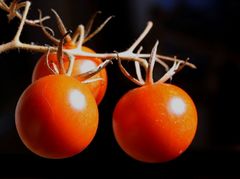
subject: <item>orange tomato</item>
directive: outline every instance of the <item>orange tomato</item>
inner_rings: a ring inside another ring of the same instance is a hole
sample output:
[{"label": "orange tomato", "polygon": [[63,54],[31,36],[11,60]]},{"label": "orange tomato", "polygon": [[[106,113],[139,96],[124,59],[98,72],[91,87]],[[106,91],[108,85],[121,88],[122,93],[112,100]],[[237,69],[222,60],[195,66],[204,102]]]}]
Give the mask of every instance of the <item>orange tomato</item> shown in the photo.
[{"label": "orange tomato", "polygon": [[[106,69],[103,69],[98,73],[90,78],[88,79],[91,80],[96,79],[100,79],[100,80],[92,82],[86,84],[94,96],[96,100],[97,104],[100,104],[106,92],[108,81]],[[100,64],[102,63],[102,60],[98,58],[93,58],[81,56],[76,56],[75,59],[72,75],[73,77],[79,74],[86,72],[95,68]],[[34,81],[44,76],[52,74],[51,70],[48,67],[46,63],[46,54],[44,54],[39,60],[34,68],[32,76],[32,81]],[[57,55],[54,53],[50,53],[48,57],[49,58],[49,62],[53,62],[56,64],[58,63],[57,59]],[[65,68],[67,69],[69,65],[69,61],[65,55],[63,60]],[[92,53],[96,53],[94,51],[89,48],[85,47],[83,47],[83,51]],[[67,45],[63,48],[71,48],[71,46]],[[82,81],[82,78],[78,78],[79,81]]]},{"label": "orange tomato", "polygon": [[119,101],[116,106],[113,115],[113,131],[116,139],[121,148],[130,156],[135,159],[140,161],[153,163],[160,162],[165,162],[174,159],[183,153],[191,143],[195,135],[197,127],[197,112],[194,103],[188,94],[178,87],[170,84],[158,83],[157,84],[147,85],[134,89],[125,94]]},{"label": "orange tomato", "polygon": [[87,87],[74,78],[63,75],[49,75],[34,82],[25,90],[18,101],[15,113],[15,119],[17,131],[21,139],[28,149],[30,149],[33,153],[46,158],[66,158],[77,154],[84,150],[90,143],[93,139],[96,133],[98,125],[98,110],[96,102],[93,96]]}]

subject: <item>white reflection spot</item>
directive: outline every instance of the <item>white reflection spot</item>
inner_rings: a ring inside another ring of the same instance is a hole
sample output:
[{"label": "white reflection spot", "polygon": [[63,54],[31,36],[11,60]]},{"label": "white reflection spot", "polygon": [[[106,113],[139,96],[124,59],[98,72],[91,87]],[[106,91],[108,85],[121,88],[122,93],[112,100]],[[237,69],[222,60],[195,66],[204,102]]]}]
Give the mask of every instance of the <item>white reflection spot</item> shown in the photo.
[{"label": "white reflection spot", "polygon": [[96,65],[93,61],[87,60],[83,60],[81,65],[80,68],[80,72],[83,73],[88,72],[88,71],[93,69],[97,67]]},{"label": "white reflection spot", "polygon": [[186,106],[184,102],[181,98],[175,97],[170,100],[169,108],[170,106],[170,111],[175,114],[178,115],[180,115],[184,113],[186,109]]},{"label": "white reflection spot", "polygon": [[86,104],[85,96],[80,92],[77,90],[72,90],[70,93],[69,97],[70,101],[70,105],[74,108],[78,110],[81,110],[85,108]]}]

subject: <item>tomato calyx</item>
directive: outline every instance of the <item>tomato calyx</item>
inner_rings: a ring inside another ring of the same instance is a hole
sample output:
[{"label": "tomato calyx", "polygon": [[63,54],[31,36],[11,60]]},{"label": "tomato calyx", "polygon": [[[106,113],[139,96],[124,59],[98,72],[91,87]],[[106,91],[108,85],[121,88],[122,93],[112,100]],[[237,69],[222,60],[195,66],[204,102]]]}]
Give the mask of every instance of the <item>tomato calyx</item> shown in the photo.
[{"label": "tomato calyx", "polygon": [[[70,38],[70,40],[66,37],[70,37],[69,34],[73,32],[70,30],[68,30],[63,36],[58,44],[58,49],[56,53],[57,57],[57,64],[53,62],[52,61],[50,66],[49,58],[50,48],[48,51],[46,55],[46,62],[47,66],[52,73],[55,74],[63,74],[69,76],[73,75],[72,74],[74,62],[76,57],[66,52],[63,52],[63,49],[66,48],[77,48],[75,42],[74,44]],[[103,80],[102,78],[88,79],[90,78],[98,73],[103,69],[110,63],[112,63],[112,61],[110,60],[105,60],[104,62],[100,63],[97,67],[86,72],[75,75],[74,77],[79,79],[83,82],[81,83],[89,83],[101,80]],[[64,55],[68,56],[67,57],[66,59],[69,60],[69,64],[67,69],[65,69],[64,64]],[[80,47],[83,48],[83,47],[84,46]]]},{"label": "tomato calyx", "polygon": [[[59,55],[56,54],[58,59],[58,63],[57,64],[52,61],[49,60],[49,58],[50,50],[49,50],[46,55],[46,62],[47,66],[52,73],[56,75],[61,74],[68,75],[66,76],[70,76],[72,75],[73,67],[75,61],[75,57],[73,55],[66,53]],[[86,72],[78,74],[72,77],[74,77],[80,79],[82,83],[89,83],[101,80],[104,80],[101,78],[96,78],[92,80],[88,79],[90,78],[98,73],[102,70],[105,69],[108,64],[112,64],[112,61],[110,60],[105,60],[96,67],[93,69],[89,70]],[[67,70],[65,68],[63,64],[64,62],[63,58],[66,56],[68,57],[65,59],[69,60],[69,64]],[[61,49],[62,47],[58,48]],[[59,70],[60,68],[61,70],[61,71]],[[61,52],[56,52],[59,53]]]},{"label": "tomato calyx", "polygon": [[[42,29],[45,34],[51,41],[57,45],[57,50],[56,55],[57,53],[58,64],[52,64],[53,68],[52,68],[48,65],[49,66],[51,71],[55,74],[64,74],[69,76],[73,75],[72,74],[75,58],[79,55],[74,55],[64,50],[68,49],[71,50],[77,51],[81,53],[85,47],[82,44],[89,40],[99,32],[113,16],[111,16],[104,21],[94,32],[90,33],[96,15],[100,13],[100,11],[98,11],[92,16],[87,25],[86,31],[85,33],[85,29],[83,25],[79,25],[75,32],[74,31],[73,36],[70,36],[71,32],[71,30],[67,31],[65,25],[56,11],[52,9],[53,14],[54,13],[60,33],[62,34],[62,38],[60,40],[55,38],[53,35],[48,32],[46,28],[41,21],[40,25]],[[94,82],[100,80],[104,80],[100,78],[96,78],[93,80],[88,79],[98,73],[108,65],[108,64],[112,62],[109,60],[105,60],[105,61],[101,63],[95,68],[86,72],[79,74],[78,74],[73,77],[80,79],[84,83],[89,83]],[[67,56],[67,60],[69,60],[69,64],[67,69],[65,69],[64,64],[64,59],[63,61],[64,56]],[[47,64],[49,64],[48,60],[48,56],[49,52],[48,50],[46,61],[47,59]],[[40,15],[40,20],[42,16],[42,15],[41,11],[39,11]]]},{"label": "tomato calyx", "polygon": [[[173,64],[171,68],[169,68],[167,64],[160,60],[159,59],[157,55],[157,48],[159,43],[157,40],[153,48],[152,49],[151,54],[147,63],[143,65],[146,75],[144,80],[143,77],[141,70],[141,64],[137,61],[133,62],[135,63],[135,69],[137,78],[133,77],[125,68],[122,64],[120,58],[118,58],[118,62],[119,67],[124,76],[128,78],[131,81],[139,86],[147,85],[157,83],[164,83],[173,77],[173,76],[184,68],[188,62],[189,58],[188,58],[184,61],[179,61],[175,56],[175,61],[173,61]],[[156,62],[163,66],[165,68],[166,72],[162,77],[155,82],[153,79],[153,70]],[[138,51],[139,54],[142,49],[141,47]],[[118,53],[117,52],[117,57],[118,57]],[[196,68],[195,65],[194,68]]]}]

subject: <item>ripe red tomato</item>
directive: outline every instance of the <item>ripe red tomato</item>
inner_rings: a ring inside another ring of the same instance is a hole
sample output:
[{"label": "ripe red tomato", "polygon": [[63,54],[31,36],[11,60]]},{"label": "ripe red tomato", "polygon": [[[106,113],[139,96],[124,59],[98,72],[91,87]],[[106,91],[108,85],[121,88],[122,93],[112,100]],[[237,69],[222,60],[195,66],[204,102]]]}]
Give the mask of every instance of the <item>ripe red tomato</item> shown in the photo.
[{"label": "ripe red tomato", "polygon": [[178,87],[170,84],[158,83],[157,84],[147,85],[132,90],[127,93],[120,99],[115,108],[113,115],[113,131],[116,139],[121,148],[130,156],[137,160],[152,163],[169,161],[181,155],[188,147],[194,138],[197,126],[197,114],[195,106],[192,100],[188,94]]},{"label": "ripe red tomato", "polygon": [[[90,78],[89,80],[96,79],[98,78],[103,80],[100,80],[92,82],[86,84],[95,97],[97,104],[100,104],[106,92],[108,82],[106,69],[103,69],[98,73]],[[76,56],[75,59],[72,75],[73,76],[86,72],[95,68],[100,64],[102,63],[102,59],[96,58],[84,57]],[[32,77],[32,81],[34,81],[44,76],[52,74],[51,70],[48,67],[46,63],[46,54],[44,54],[39,60],[34,68]],[[57,55],[52,53],[50,53],[48,57],[50,62],[53,62],[57,64]],[[65,55],[63,60],[65,68],[67,69],[69,65],[69,61]],[[85,47],[82,47],[85,52],[95,53],[94,51],[89,48]],[[63,48],[71,48],[68,44]],[[79,81],[82,81],[82,79],[78,78]]]},{"label": "ripe red tomato", "polygon": [[46,158],[64,158],[72,156],[79,153],[87,147],[93,139],[97,130],[98,124],[98,110],[96,102],[93,96],[87,87],[75,79],[64,75],[49,75],[38,80],[31,84],[23,93],[18,101],[15,113],[15,119],[17,131],[21,139],[28,149],[30,149],[33,153]]}]

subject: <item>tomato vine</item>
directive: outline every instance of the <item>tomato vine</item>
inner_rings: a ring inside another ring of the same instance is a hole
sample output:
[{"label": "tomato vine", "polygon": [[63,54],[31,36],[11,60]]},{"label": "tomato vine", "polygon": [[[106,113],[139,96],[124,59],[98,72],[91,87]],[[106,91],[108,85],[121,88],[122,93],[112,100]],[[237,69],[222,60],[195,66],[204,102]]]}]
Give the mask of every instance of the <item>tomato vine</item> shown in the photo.
[{"label": "tomato vine", "polygon": [[[0,0],[0,8],[8,13],[9,22],[16,17],[21,21],[15,35],[11,41],[0,45],[0,54],[7,51],[17,49],[30,51],[43,54],[34,69],[32,83],[23,93],[18,102],[16,109],[16,126],[19,134],[25,145],[32,151],[41,156],[49,158],[64,158],[77,154],[87,147],[95,135],[98,125],[98,113],[97,106],[104,97],[108,83],[106,67],[112,61],[116,60],[121,71],[129,80],[142,87],[132,90],[119,100],[113,115],[113,128],[116,139],[123,150],[135,159],[146,162],[162,162],[170,160],[180,155],[190,144],[195,134],[197,126],[197,113],[194,104],[189,96],[182,89],[165,83],[185,66],[196,68],[196,66],[188,61],[190,59],[183,60],[173,57],[157,54],[158,40],[150,53],[142,53],[143,47],[139,46],[153,26],[153,22],[149,21],[139,37],[125,51],[106,53],[99,53],[83,44],[99,33],[112,17],[107,18],[98,28],[91,32],[94,19],[99,12],[94,13],[87,26],[80,24],[73,33],[69,33],[57,11],[52,10],[61,36],[60,39],[56,38],[52,29],[43,24],[50,16],[43,17],[39,9],[39,19],[31,20],[27,18],[31,5],[31,1],[24,1],[14,0],[8,5],[4,0]],[[47,46],[21,42],[20,38],[25,25],[30,25],[41,29],[43,34],[53,43]],[[154,82],[153,77],[153,70],[156,62],[165,68],[166,72],[158,81]],[[122,60],[135,62],[136,77],[130,74],[122,64]],[[178,100],[174,105],[174,110],[180,110],[184,106],[180,114],[173,114],[171,106],[172,99]],[[141,110],[145,105],[149,106],[147,111]],[[145,80],[143,77],[141,68],[145,73]],[[150,148],[146,147],[142,142],[146,142]],[[60,145],[59,141],[64,141],[64,145]],[[170,68],[168,62],[174,63]],[[79,137],[83,139],[76,142]],[[60,89],[57,93],[54,89]],[[58,99],[61,103],[55,103]],[[146,126],[156,126],[153,128]],[[132,104],[134,108],[130,109]]]}]

